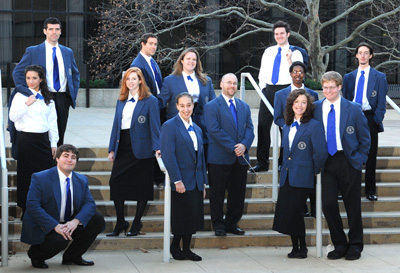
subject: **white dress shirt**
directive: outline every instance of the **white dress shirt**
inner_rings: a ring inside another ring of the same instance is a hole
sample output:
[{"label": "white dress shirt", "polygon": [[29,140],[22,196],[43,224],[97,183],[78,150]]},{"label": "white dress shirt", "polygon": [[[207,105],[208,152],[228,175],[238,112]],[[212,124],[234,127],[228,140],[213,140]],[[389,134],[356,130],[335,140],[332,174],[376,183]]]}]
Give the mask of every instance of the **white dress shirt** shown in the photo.
[{"label": "white dress shirt", "polygon": [[[43,99],[37,99],[34,103],[29,106],[26,104],[28,97],[18,92],[14,97],[10,107],[9,116],[10,120],[14,123],[16,130],[19,131],[31,133],[42,133],[49,132],[49,138],[51,147],[57,147],[57,143],[59,139],[57,123],[57,116],[55,108],[55,105],[53,100],[50,101],[49,105],[46,105]],[[35,96],[37,93],[41,94],[41,91],[37,92],[31,89],[30,89]]]},{"label": "white dress shirt", "polygon": [[[122,114],[121,129],[130,129],[132,120],[132,117],[133,113],[138,101],[138,93],[135,94],[135,96],[133,96],[129,93],[126,104],[125,105]],[[129,101],[132,97],[134,98],[135,102]]]},{"label": "white dress shirt", "polygon": [[[272,79],[272,75],[275,58],[278,52],[278,44],[267,48],[264,53],[262,57],[260,69],[259,74],[259,86],[261,89],[265,88],[267,84],[269,85],[273,85],[271,79]],[[284,85],[292,83],[292,79],[290,76],[289,70],[290,66],[287,60],[286,54],[288,53],[289,48],[289,44],[282,47],[281,56],[281,60],[279,74],[279,79],[276,85]],[[292,62],[299,61],[303,62],[303,56],[299,50],[294,50],[291,58]]]},{"label": "white dress shirt", "polygon": [[[339,95],[339,98],[333,103],[335,111],[335,124],[336,138],[337,150],[339,151],[343,150],[340,135],[340,112],[341,98]],[[325,132],[325,137],[327,137],[327,125],[328,113],[330,112],[332,103],[325,99],[322,106],[323,120]]]},{"label": "white dress shirt", "polygon": [[55,46],[51,45],[46,39],[45,43],[46,55],[46,78],[48,86],[49,91],[53,92],[66,92],[67,81],[65,69],[62,54],[58,44],[57,42],[56,48],[56,55],[58,63],[59,71],[60,86],[60,90],[56,91],[54,88],[53,78],[54,64],[52,55],[53,53],[53,47]]},{"label": "white dress shirt", "polygon": [[[198,150],[198,146],[197,139],[196,135],[194,131],[188,131],[189,134],[193,142],[195,152],[196,151]],[[179,116],[181,119],[187,131],[190,125],[191,126],[193,127],[193,129],[194,129],[193,125],[191,117],[189,119],[189,123],[184,120],[179,113]]]},{"label": "white dress shirt", "polygon": [[[290,125],[291,126],[290,129],[288,136],[289,146],[289,150],[291,150],[292,144],[295,136],[297,132],[297,128],[296,126],[292,126]],[[294,119],[293,123],[294,122],[298,121],[297,122],[299,125],[299,127],[301,123],[300,120],[298,120]]]},{"label": "white dress shirt", "polygon": [[293,84],[292,82],[291,87],[291,92],[298,89],[304,89],[305,91],[305,87],[303,83],[302,86],[299,88],[294,85]]},{"label": "white dress shirt", "polygon": [[[230,103],[231,104],[229,100],[231,99],[229,98],[223,94],[221,92],[221,94],[225,100],[229,108],[230,107]],[[232,101],[237,111],[236,103],[235,98],[236,97],[232,97]]]},{"label": "white dress shirt", "polygon": [[154,71],[151,64],[151,58],[153,57],[150,57],[144,54],[140,51],[139,55],[140,53],[144,58],[148,64],[153,74],[154,80],[154,82],[157,88],[157,94],[161,93],[160,92],[160,90],[156,80]]},{"label": "white dress shirt", "polygon": [[[364,73],[364,77],[365,79],[363,88],[362,105],[362,110],[365,111],[370,110],[372,109],[367,98],[367,92],[368,82],[370,70],[370,66],[369,66],[362,71],[366,72]],[[357,91],[359,79],[360,78],[362,69],[358,68],[358,70],[356,78],[356,83],[354,93],[354,97],[353,102],[355,102],[357,94]]]},{"label": "white dress shirt", "polygon": [[[193,72],[192,74],[188,74],[183,71],[182,70],[182,75],[184,79],[185,84],[188,91],[188,93],[192,95],[193,101],[194,103],[198,102],[199,97],[200,93],[200,89],[199,84],[194,71]],[[188,80],[187,76],[190,76],[191,77],[193,81]]]},{"label": "white dress shirt", "polygon": [[[60,217],[60,221],[58,222],[64,222],[64,218],[66,203],[66,188],[67,182],[66,180],[67,176],[66,176],[57,168],[58,173],[61,192],[61,198]],[[73,201],[73,188],[72,177],[72,173],[68,176],[70,180],[71,204],[71,216],[72,216],[74,212]]]}]

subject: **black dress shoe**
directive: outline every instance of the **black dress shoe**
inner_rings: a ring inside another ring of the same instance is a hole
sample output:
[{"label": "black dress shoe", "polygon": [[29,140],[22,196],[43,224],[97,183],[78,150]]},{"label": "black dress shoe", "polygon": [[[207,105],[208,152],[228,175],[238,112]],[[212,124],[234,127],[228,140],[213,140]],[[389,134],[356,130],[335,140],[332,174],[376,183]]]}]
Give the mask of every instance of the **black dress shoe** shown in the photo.
[{"label": "black dress shoe", "polygon": [[215,231],[215,236],[226,236],[226,232],[225,230],[221,228],[217,228]]},{"label": "black dress shoe", "polygon": [[172,256],[175,260],[185,260],[186,256],[184,255],[182,251],[179,247],[176,247],[172,245],[170,247],[170,252]]},{"label": "black dress shoe", "polygon": [[347,252],[345,256],[345,259],[348,260],[356,260],[360,258],[361,256],[361,252],[356,248],[350,248]]},{"label": "black dress shoe", "polygon": [[31,263],[33,267],[37,268],[41,268],[44,269],[48,268],[48,264],[44,261],[31,259]]},{"label": "black dress shoe", "polygon": [[106,234],[107,237],[115,237],[119,236],[120,233],[123,229],[126,236],[127,232],[127,230],[129,226],[129,224],[126,220],[123,225],[120,226],[117,224],[114,229],[113,232]]},{"label": "black dress shoe", "polygon": [[245,233],[246,232],[242,229],[238,227],[233,227],[235,228],[227,229],[226,228],[226,232],[232,233],[236,235],[244,235]]},{"label": "black dress shoe", "polygon": [[250,172],[257,172],[268,171],[268,167],[262,166],[264,165],[257,164],[254,168],[250,169]]},{"label": "black dress shoe", "polygon": [[347,253],[346,249],[336,249],[328,253],[327,258],[333,260],[340,259],[346,256],[346,251]]},{"label": "black dress shoe", "polygon": [[371,201],[377,201],[378,200],[376,195],[372,194],[370,194],[366,196],[367,199]]},{"label": "black dress shoe", "polygon": [[195,261],[201,261],[202,259],[201,257],[194,253],[190,250],[188,252],[184,252],[183,254],[185,257],[185,259]]},{"label": "black dress shoe", "polygon": [[287,254],[288,258],[297,258],[298,250],[299,252],[298,248],[293,248],[291,252]]},{"label": "black dress shoe", "polygon": [[82,258],[78,259],[70,260],[63,259],[62,264],[65,265],[72,265],[76,264],[74,265],[87,266],[93,266],[94,264],[94,262],[93,261],[89,261],[85,260]]},{"label": "black dress shoe", "polygon": [[138,228],[135,228],[133,224],[130,230],[126,235],[128,237],[135,236],[139,235],[141,229],[143,225],[142,226],[142,222],[140,222],[140,224]]},{"label": "black dress shoe", "polygon": [[308,250],[307,247],[301,247],[298,252],[297,254],[297,258],[302,259],[308,258],[307,257]]}]

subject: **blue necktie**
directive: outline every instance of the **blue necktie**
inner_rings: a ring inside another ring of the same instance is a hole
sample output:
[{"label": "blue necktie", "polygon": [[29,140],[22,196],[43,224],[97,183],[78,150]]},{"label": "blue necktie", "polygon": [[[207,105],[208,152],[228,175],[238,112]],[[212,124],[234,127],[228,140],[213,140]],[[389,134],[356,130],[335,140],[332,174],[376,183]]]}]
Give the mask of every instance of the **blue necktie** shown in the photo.
[{"label": "blue necktie", "polygon": [[331,109],[328,114],[327,121],[327,139],[328,153],[333,156],[337,151],[336,135],[336,131],[335,126],[336,126],[335,122],[335,111],[334,106],[335,105],[331,104]]},{"label": "blue necktie", "polygon": [[361,73],[361,77],[360,75],[357,87],[356,97],[355,102],[360,104],[362,105],[363,94],[365,78],[364,75],[365,72],[362,69]]},{"label": "blue necktie", "polygon": [[190,125],[189,124],[188,131],[188,132],[193,131],[194,133],[194,128]]},{"label": "blue necktie", "polygon": [[37,98],[35,99],[44,99],[44,98],[41,94],[37,93],[35,97]]},{"label": "blue necktie", "polygon": [[229,100],[230,104],[230,110],[233,116],[234,120],[236,124],[236,127],[238,127],[237,114],[237,112],[232,99]]},{"label": "blue necktie", "polygon": [[291,127],[296,127],[296,130],[298,130],[299,126],[298,122],[296,121],[292,123]]},{"label": "blue necktie", "polygon": [[70,180],[68,176],[66,179],[67,183],[66,188],[66,204],[65,208],[64,221],[67,222],[71,220],[71,195],[70,184]]},{"label": "blue necktie", "polygon": [[158,68],[157,69],[157,65],[153,58],[151,58],[150,61],[152,68],[152,69],[154,73],[157,84],[159,89],[161,89],[162,85],[161,75]]},{"label": "blue necktie", "polygon": [[188,76],[187,77],[188,80],[193,82],[193,80],[191,76],[190,75]]},{"label": "blue necktie", "polygon": [[281,50],[282,50],[279,46],[278,48],[278,52],[275,58],[273,68],[272,76],[271,81],[273,85],[276,85],[279,79],[279,73],[281,61]]},{"label": "blue necktie", "polygon": [[53,86],[56,91],[59,91],[60,89],[60,84],[59,71],[58,62],[56,54],[56,47],[53,47],[53,51],[52,55],[53,61]]},{"label": "blue necktie", "polygon": [[134,104],[135,100],[132,96],[132,98],[127,101],[129,101],[133,102]]}]

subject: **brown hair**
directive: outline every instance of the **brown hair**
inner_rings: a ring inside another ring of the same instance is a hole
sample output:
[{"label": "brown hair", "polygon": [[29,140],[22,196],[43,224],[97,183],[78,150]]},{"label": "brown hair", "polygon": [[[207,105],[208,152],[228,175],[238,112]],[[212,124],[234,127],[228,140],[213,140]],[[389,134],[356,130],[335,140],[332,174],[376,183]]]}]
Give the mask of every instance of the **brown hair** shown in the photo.
[{"label": "brown hair", "polygon": [[70,152],[76,155],[76,160],[78,163],[79,159],[79,153],[78,149],[74,146],[70,144],[64,144],[60,146],[59,146],[56,151],[56,158],[60,158],[63,152]]},{"label": "brown hair", "polygon": [[45,104],[48,105],[50,104],[50,100],[53,99],[53,95],[48,89],[47,81],[46,78],[46,74],[44,70],[41,66],[37,65],[30,65],[26,67],[24,71],[25,80],[26,80],[26,76],[29,71],[32,71],[38,73],[39,78],[42,80],[39,87],[40,87],[41,94],[43,95]]},{"label": "brown hair", "polygon": [[293,104],[296,99],[301,95],[305,95],[307,99],[307,106],[306,110],[302,116],[300,120],[301,123],[306,123],[310,121],[313,117],[314,103],[313,105],[314,98],[309,95],[305,89],[296,89],[291,92],[288,97],[287,100],[284,117],[285,119],[285,124],[290,126],[293,122],[295,114],[294,113],[292,107],[293,109]]},{"label": "brown hair", "polygon": [[120,94],[119,99],[120,101],[124,101],[128,98],[129,92],[129,90],[126,84],[127,79],[130,75],[132,73],[136,73],[138,77],[141,82],[139,85],[138,96],[139,96],[138,100],[142,100],[151,96],[150,90],[149,90],[142,72],[138,67],[130,67],[125,73],[120,83]]},{"label": "brown hair", "polygon": [[148,39],[151,38],[156,38],[158,41],[158,37],[155,34],[151,33],[146,33],[142,35],[140,39],[140,44],[147,44]]},{"label": "brown hair", "polygon": [[196,63],[195,72],[196,76],[202,84],[204,87],[207,83],[207,76],[204,72],[203,74],[203,70],[199,54],[197,50],[193,48],[188,48],[184,50],[183,50],[174,65],[174,69],[172,73],[172,75],[178,76],[182,76],[183,66],[181,62],[184,58],[187,53],[192,52],[196,55]]},{"label": "brown hair", "polygon": [[334,81],[336,84],[336,86],[342,85],[342,81],[343,83],[342,77],[338,72],[334,71],[328,71],[322,76],[321,80],[321,84],[322,86],[324,82],[330,81]]},{"label": "brown hair", "polygon": [[273,26],[273,33],[275,29],[278,28],[282,27],[285,28],[286,32],[286,33],[290,33],[290,25],[286,22],[280,20],[280,21],[275,22]]}]

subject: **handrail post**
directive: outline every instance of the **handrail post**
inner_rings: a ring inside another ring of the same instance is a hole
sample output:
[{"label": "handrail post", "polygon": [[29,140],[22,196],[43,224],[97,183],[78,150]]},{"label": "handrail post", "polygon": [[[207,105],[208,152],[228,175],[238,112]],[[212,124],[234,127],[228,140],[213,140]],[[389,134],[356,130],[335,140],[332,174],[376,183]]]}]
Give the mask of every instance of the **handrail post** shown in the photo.
[{"label": "handrail post", "polygon": [[320,172],[317,176],[316,180],[316,254],[317,258],[321,258],[322,256],[322,243],[323,245],[322,238],[322,189],[321,178],[321,174]]},{"label": "handrail post", "polygon": [[[1,127],[2,127],[0,134],[0,143],[1,177],[1,182],[0,180],[1,188],[1,216],[2,220],[1,225],[2,229],[1,234],[1,258],[2,266],[8,266],[8,221],[8,174],[6,162],[5,143],[4,124],[3,111],[2,109],[0,116]],[[3,106],[3,94],[2,90],[1,69],[0,70],[0,105]]]}]

